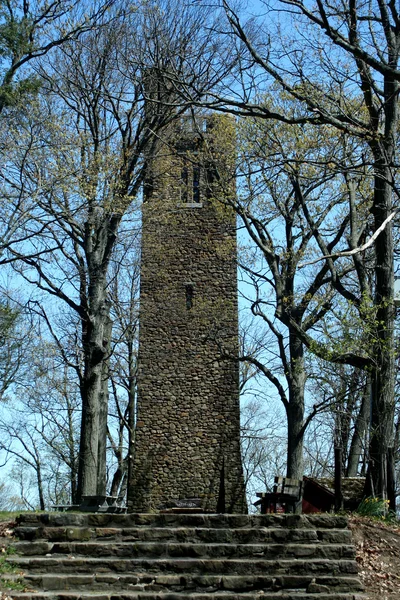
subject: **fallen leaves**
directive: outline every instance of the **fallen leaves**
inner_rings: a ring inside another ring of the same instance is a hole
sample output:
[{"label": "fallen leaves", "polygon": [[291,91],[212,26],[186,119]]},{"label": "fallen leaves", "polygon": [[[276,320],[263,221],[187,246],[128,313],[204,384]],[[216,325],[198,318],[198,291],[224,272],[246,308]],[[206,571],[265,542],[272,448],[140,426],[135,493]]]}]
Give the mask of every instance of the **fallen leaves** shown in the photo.
[{"label": "fallen leaves", "polygon": [[400,528],[396,525],[389,525],[366,518],[352,517],[350,523],[356,548],[358,565],[360,569],[359,573],[370,599],[391,600],[400,600]]},{"label": "fallen leaves", "polygon": [[12,537],[14,532],[14,528],[16,524],[14,521],[3,521],[5,522],[0,522],[0,539],[1,537],[5,538],[9,538]]}]

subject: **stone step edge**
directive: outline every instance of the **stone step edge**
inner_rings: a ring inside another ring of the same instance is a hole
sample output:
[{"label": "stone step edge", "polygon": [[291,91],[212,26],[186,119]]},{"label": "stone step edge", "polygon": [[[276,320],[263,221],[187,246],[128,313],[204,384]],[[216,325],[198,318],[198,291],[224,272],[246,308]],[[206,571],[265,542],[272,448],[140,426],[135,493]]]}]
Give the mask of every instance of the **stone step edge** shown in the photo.
[{"label": "stone step edge", "polygon": [[224,592],[220,593],[187,593],[186,591],[182,593],[176,592],[171,593],[153,592],[123,592],[119,594],[114,593],[110,594],[104,594],[93,592],[89,593],[73,592],[60,593],[48,592],[11,592],[10,597],[16,600],[39,600],[43,599],[60,600],[84,600],[87,598],[93,600],[184,600],[260,600],[261,596],[264,600],[309,600],[312,598],[314,600],[366,600],[365,595],[356,593],[318,593],[290,592],[286,593],[266,592],[261,595],[258,593],[228,593]]},{"label": "stone step edge", "polygon": [[139,548],[168,548],[175,549],[180,548],[184,549],[194,548],[199,549],[208,547],[213,550],[231,548],[235,549],[240,548],[254,549],[271,548],[277,550],[284,548],[309,549],[314,548],[322,549],[327,548],[338,549],[342,548],[345,549],[354,548],[354,544],[342,542],[332,542],[320,540],[314,540],[294,542],[271,542],[267,541],[263,542],[258,541],[254,543],[253,542],[236,544],[231,542],[187,542],[158,540],[153,542],[145,540],[128,541],[120,540],[116,541],[110,540],[104,540],[100,542],[76,540],[58,541],[37,540],[33,542],[17,542],[13,546],[16,552],[29,548],[38,548],[42,547],[51,551],[52,548],[62,547],[88,548],[94,549],[98,547],[105,548],[129,548],[133,546]]},{"label": "stone step edge", "polygon": [[14,581],[24,577],[36,581],[49,578],[62,581],[72,579],[103,580],[114,580],[135,579],[139,581],[143,580],[162,581],[177,583],[183,580],[188,581],[210,581],[214,583],[218,583],[224,581],[233,582],[242,582],[245,580],[249,582],[266,582],[273,581],[302,582],[309,583],[314,580],[320,583],[328,581],[339,584],[344,582],[361,583],[357,575],[320,575],[311,573],[303,575],[296,575],[284,574],[276,575],[272,574],[236,575],[192,573],[188,574],[177,574],[151,573],[145,571],[133,573],[120,573],[116,574],[107,572],[85,573],[35,573],[22,575],[17,573],[4,573],[0,575],[0,579],[8,581]]},{"label": "stone step edge", "polygon": [[28,573],[40,573],[40,569],[45,569],[44,575],[56,568],[60,572],[71,572],[71,569],[78,569],[82,574],[100,569],[104,572],[132,574],[145,569],[151,572],[161,568],[164,573],[168,571],[172,574],[183,573],[183,569],[192,569],[195,573],[223,575],[227,569],[230,574],[236,574],[232,569],[237,569],[239,574],[243,574],[242,570],[246,569],[246,574],[255,575],[263,574],[269,568],[271,574],[282,575],[289,573],[276,573],[275,569],[282,569],[290,572],[290,569],[296,569],[298,574],[306,574],[310,573],[321,574],[356,575],[358,571],[356,560],[352,558],[326,559],[316,558],[311,560],[306,558],[298,559],[292,558],[276,559],[254,558],[219,558],[219,559],[171,557],[141,558],[72,558],[54,557],[46,558],[42,557],[36,558],[15,557],[15,559],[7,558],[6,561],[15,569],[19,569]]},{"label": "stone step edge", "polygon": [[206,526],[153,526],[110,527],[106,526],[91,526],[70,524],[72,525],[59,525],[55,526],[41,525],[37,527],[33,526],[19,526],[14,529],[15,534],[22,533],[49,532],[53,531],[62,533],[70,529],[75,532],[83,532],[93,534],[104,532],[110,532],[109,535],[129,535],[144,531],[148,532],[177,534],[184,533],[191,535],[216,532],[221,533],[231,532],[243,535],[252,533],[279,534],[286,531],[290,533],[297,532],[300,534],[318,533],[327,534],[340,534],[347,533],[351,535],[350,529],[346,528],[336,528],[308,527],[295,528],[273,527],[218,527],[218,528]]},{"label": "stone step edge", "polygon": [[214,588],[214,591],[236,592],[275,591],[287,592],[295,589],[310,592],[310,585],[313,593],[327,591],[339,593],[361,592],[364,588],[357,576],[314,575],[282,575],[278,576],[264,575],[204,575],[200,574],[186,575],[172,575],[141,573],[135,575],[102,573],[88,574],[63,574],[55,573],[22,575],[6,573],[0,578],[6,587],[8,582],[22,583],[27,589],[38,588],[48,591],[86,590],[86,586],[100,586],[91,588],[107,592],[122,589],[129,584],[131,590],[153,591],[151,586],[155,586],[166,591],[176,591],[168,588],[182,588],[194,591],[201,592],[203,588]]},{"label": "stone step edge", "polygon": [[299,559],[295,558],[279,558],[245,557],[228,557],[230,556],[209,558],[203,556],[195,557],[170,556],[142,557],[115,557],[105,556],[101,557],[81,556],[76,556],[57,554],[47,556],[23,556],[13,555],[6,558],[6,563],[24,564],[28,564],[33,561],[44,564],[51,561],[59,562],[66,561],[71,564],[75,562],[90,564],[98,562],[151,562],[156,564],[166,562],[209,562],[214,563],[218,562],[223,563],[227,562],[231,563],[235,562],[239,563],[243,562],[248,564],[252,562],[273,563],[290,562],[297,563],[305,561],[314,563],[349,562],[356,562],[355,558],[349,557],[335,559],[327,558],[309,558],[307,555]]},{"label": "stone step edge", "polygon": [[173,523],[183,523],[187,522],[191,524],[202,523],[208,523],[216,529],[227,523],[231,528],[236,521],[236,528],[241,528],[250,523],[255,527],[265,526],[274,523],[278,526],[293,528],[297,526],[301,528],[308,524],[309,528],[346,529],[348,525],[348,519],[344,516],[316,515],[294,515],[288,514],[274,515],[208,514],[199,514],[195,515],[185,514],[130,513],[126,514],[73,513],[57,513],[31,514],[21,514],[17,519],[18,525],[23,524],[54,526],[70,526],[74,525],[82,526],[86,523],[104,527],[113,522],[117,527],[124,523],[132,523],[146,527],[150,526],[156,522],[163,526]]}]

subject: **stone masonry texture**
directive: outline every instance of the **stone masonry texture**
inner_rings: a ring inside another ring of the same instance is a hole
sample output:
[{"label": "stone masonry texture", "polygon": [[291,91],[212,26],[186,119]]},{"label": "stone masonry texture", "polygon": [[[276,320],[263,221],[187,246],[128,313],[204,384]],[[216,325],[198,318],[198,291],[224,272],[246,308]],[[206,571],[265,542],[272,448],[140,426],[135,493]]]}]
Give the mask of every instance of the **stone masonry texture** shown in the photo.
[{"label": "stone masonry texture", "polygon": [[202,509],[213,512],[217,510],[218,498],[224,497],[226,513],[246,511],[240,448],[239,417],[238,333],[235,216],[225,201],[234,191],[233,179],[226,177],[234,158],[234,130],[230,121],[207,116],[196,125],[184,118],[167,134],[150,161],[142,214],[142,244],[137,427],[135,437],[135,452],[128,491],[128,510],[138,512],[157,510],[177,501],[196,499]]}]

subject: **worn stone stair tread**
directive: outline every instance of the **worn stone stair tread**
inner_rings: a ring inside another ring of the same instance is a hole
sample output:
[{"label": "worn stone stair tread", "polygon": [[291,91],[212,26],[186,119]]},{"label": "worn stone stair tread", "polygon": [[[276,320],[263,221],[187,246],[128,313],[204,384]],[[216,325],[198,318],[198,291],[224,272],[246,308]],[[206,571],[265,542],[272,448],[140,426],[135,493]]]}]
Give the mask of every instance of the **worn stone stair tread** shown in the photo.
[{"label": "worn stone stair tread", "polygon": [[55,569],[64,571],[72,569],[76,572],[82,572],[88,569],[117,572],[134,572],[139,568],[144,568],[150,572],[158,571],[167,572],[184,572],[189,569],[192,571],[225,574],[262,573],[269,569],[277,575],[288,573],[296,574],[303,573],[328,573],[333,572],[346,574],[357,573],[357,566],[354,560],[348,559],[316,559],[312,560],[288,559],[271,559],[237,558],[216,559],[179,557],[171,558],[114,558],[104,557],[100,558],[84,557],[71,558],[50,556],[52,557],[18,557],[8,558],[7,561],[15,566],[30,571],[40,568]]},{"label": "worn stone stair tread", "polygon": [[[300,575],[269,575],[265,573],[253,576],[240,575],[185,573],[184,575],[180,574],[149,574],[148,571],[136,572],[127,574],[121,573],[117,574],[111,573],[97,572],[77,575],[69,573],[60,573],[26,574],[25,576],[34,581],[38,581],[43,578],[57,579],[61,581],[66,579],[78,577],[90,579],[119,580],[123,581],[127,579],[161,581],[181,583],[182,580],[189,581],[204,582],[204,584],[220,582],[228,583],[247,582],[256,583],[273,581],[282,583],[285,579],[293,587],[298,587],[299,583],[309,584],[312,580],[322,584],[328,580],[337,584],[348,582],[354,582],[361,586],[359,578],[352,576],[343,576],[327,575],[315,576],[310,574]],[[14,573],[5,573],[0,576],[4,579],[11,580],[20,578],[20,574]],[[297,585],[292,585],[293,581]]]},{"label": "worn stone stair tread", "polygon": [[[100,573],[78,574],[54,573],[25,575],[24,579],[27,585],[34,588],[38,586],[48,591],[53,590],[80,590],[85,586],[89,586],[93,589],[101,589],[107,586],[111,586],[115,589],[134,589],[151,590],[153,585],[160,589],[169,587],[173,592],[178,588],[191,589],[211,588],[215,590],[234,591],[254,591],[269,588],[275,590],[302,589],[306,590],[310,585],[319,586],[329,586],[335,592],[362,591],[362,585],[357,577],[336,577],[331,575],[315,577],[311,575],[285,575],[278,577],[265,574],[253,576],[184,574],[180,575],[151,574],[144,572],[133,574],[120,574]],[[21,576],[15,575],[6,575],[5,580],[18,580]]]},{"label": "worn stone stair tread", "polygon": [[[220,592],[209,594],[205,593],[171,592],[127,592],[104,594],[93,592],[64,592],[55,593],[50,591],[48,592],[16,592],[12,594],[12,598],[23,600],[84,600],[87,598],[92,600],[181,600],[184,598],[187,600],[216,600],[260,600],[261,598],[267,600],[310,600],[310,594],[301,591],[299,592],[293,591],[281,593],[277,592],[254,593]],[[358,594],[350,593],[336,593],[332,594],[322,593],[312,593],[312,600],[361,600],[362,596]]]},{"label": "worn stone stair tread", "polygon": [[344,529],[287,529],[280,527],[258,527],[234,529],[229,528],[191,527],[154,527],[150,528],[138,527],[119,528],[115,527],[72,527],[19,527],[18,532],[22,540],[37,541],[86,541],[100,539],[135,539],[144,541],[148,538],[159,540],[164,539],[172,540],[177,538],[181,541],[195,541],[210,538],[215,539],[216,535],[219,540],[236,541],[255,538],[269,540],[299,541],[305,540],[315,541],[328,539],[333,541],[337,539],[339,543],[351,539],[351,531]]},{"label": "worn stone stair tread", "polygon": [[158,541],[148,542],[103,541],[103,542],[23,542],[16,544],[16,550],[27,556],[54,555],[102,556],[129,557],[141,556],[200,557],[207,557],[212,558],[220,556],[225,557],[230,556],[235,557],[260,556],[282,558],[291,556],[298,557],[351,558],[355,556],[354,546],[347,544],[325,544],[319,541],[311,543],[288,543],[284,544],[270,543],[245,544],[217,543],[163,542]]},{"label": "worn stone stair tread", "polygon": [[242,528],[268,526],[295,528],[347,529],[347,518],[343,516],[334,516],[322,514],[304,515],[282,514],[258,515],[216,514],[168,514],[146,513],[112,514],[90,513],[48,513],[44,514],[22,514],[21,524],[25,523],[25,526],[44,526],[51,527],[64,526],[111,527],[114,523],[116,527],[125,526],[169,526],[176,524],[180,527],[190,526],[195,527],[205,526],[215,528]]}]

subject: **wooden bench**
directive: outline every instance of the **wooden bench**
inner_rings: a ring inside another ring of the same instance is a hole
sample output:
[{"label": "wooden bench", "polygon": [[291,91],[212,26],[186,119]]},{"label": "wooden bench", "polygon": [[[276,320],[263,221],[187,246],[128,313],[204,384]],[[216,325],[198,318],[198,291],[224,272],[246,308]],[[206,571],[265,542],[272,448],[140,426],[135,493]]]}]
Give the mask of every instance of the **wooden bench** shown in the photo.
[{"label": "wooden bench", "polygon": [[301,480],[276,476],[273,492],[259,492],[256,494],[259,499],[254,504],[254,506],[260,506],[260,513],[265,514],[273,512],[277,513],[277,504],[284,505],[284,512],[301,513],[303,485],[303,481]]}]

